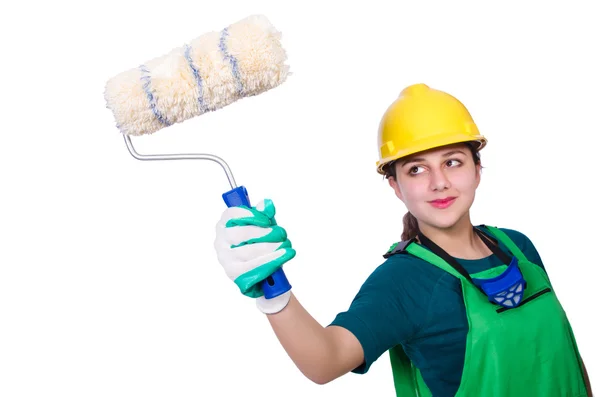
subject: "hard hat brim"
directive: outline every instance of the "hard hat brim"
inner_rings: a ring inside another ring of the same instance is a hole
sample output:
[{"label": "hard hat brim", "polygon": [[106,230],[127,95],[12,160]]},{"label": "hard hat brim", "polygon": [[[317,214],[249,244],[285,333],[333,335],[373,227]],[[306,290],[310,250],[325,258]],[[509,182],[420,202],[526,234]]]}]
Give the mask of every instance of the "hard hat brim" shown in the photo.
[{"label": "hard hat brim", "polygon": [[462,143],[473,142],[479,144],[474,148],[478,151],[484,148],[487,143],[487,139],[482,135],[477,135],[457,134],[453,135],[447,136],[442,139],[438,136],[434,136],[429,138],[418,141],[411,145],[410,149],[401,150],[392,155],[379,160],[376,164],[378,173],[384,175],[383,167],[390,162],[421,152],[458,143]]}]

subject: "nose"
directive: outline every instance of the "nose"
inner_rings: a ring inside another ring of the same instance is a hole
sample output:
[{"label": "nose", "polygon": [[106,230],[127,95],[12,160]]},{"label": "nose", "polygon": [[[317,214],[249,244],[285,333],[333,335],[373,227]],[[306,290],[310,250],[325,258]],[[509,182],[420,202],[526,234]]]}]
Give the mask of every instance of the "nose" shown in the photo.
[{"label": "nose", "polygon": [[430,185],[432,190],[437,191],[442,191],[450,188],[451,184],[449,180],[443,170],[437,169],[433,169],[430,173]]}]

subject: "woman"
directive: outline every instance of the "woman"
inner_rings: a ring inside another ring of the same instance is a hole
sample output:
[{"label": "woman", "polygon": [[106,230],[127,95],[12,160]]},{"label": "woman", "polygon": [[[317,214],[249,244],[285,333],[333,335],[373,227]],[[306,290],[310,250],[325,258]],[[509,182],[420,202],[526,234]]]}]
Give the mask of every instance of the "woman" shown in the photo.
[{"label": "woman", "polygon": [[418,84],[406,88],[387,110],[380,123],[378,172],[386,177],[395,194],[407,206],[402,241],[393,245],[384,256],[385,260],[366,280],[347,311],[340,312],[328,327],[321,326],[301,305],[291,290],[268,300],[255,286],[296,255],[285,230],[275,223],[275,207],[270,200],[263,200],[255,207],[227,208],[217,226],[216,251],[221,264],[243,293],[256,298],[258,308],[265,313],[282,345],[302,373],[316,383],[325,384],[349,372],[366,373],[373,362],[389,351],[397,396],[591,396],[591,387],[568,320],[554,292],[539,255],[529,238],[518,231],[481,225],[474,228],[470,219],[470,211],[481,176],[480,150],[488,144],[462,103],[447,93]]}]

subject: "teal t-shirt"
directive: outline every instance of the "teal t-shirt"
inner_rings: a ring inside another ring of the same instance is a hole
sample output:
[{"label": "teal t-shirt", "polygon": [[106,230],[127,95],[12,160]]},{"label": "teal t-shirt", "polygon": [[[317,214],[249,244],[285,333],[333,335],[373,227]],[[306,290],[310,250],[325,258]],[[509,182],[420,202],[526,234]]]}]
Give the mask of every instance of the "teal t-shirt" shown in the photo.
[{"label": "teal t-shirt", "polygon": [[[363,346],[365,362],[351,372],[365,374],[375,360],[399,343],[413,363],[419,368],[426,383],[435,397],[454,396],[460,384],[465,354],[468,325],[459,279],[441,269],[409,254],[404,253],[391,256],[375,269],[361,287],[347,311],[339,313],[331,324],[346,328],[356,336]],[[535,247],[527,236],[515,230],[501,228],[515,243],[530,261],[544,268],[542,261]],[[493,255],[482,259],[472,260],[457,259],[460,264],[471,274],[501,265],[501,261]],[[510,256],[510,251],[500,242],[499,247]],[[488,230],[478,227],[489,235]]]}]

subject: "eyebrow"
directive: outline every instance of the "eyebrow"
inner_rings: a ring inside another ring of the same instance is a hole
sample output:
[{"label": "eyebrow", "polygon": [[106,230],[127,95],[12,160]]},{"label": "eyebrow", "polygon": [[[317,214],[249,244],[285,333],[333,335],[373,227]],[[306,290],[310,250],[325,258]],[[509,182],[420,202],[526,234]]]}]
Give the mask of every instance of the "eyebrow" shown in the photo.
[{"label": "eyebrow", "polygon": [[[408,159],[402,162],[401,166],[403,167],[411,163],[425,161],[426,159],[422,157],[417,157],[419,158],[414,158]],[[442,155],[442,157],[446,158],[459,153],[465,155],[465,153],[461,150],[452,150]]]}]

